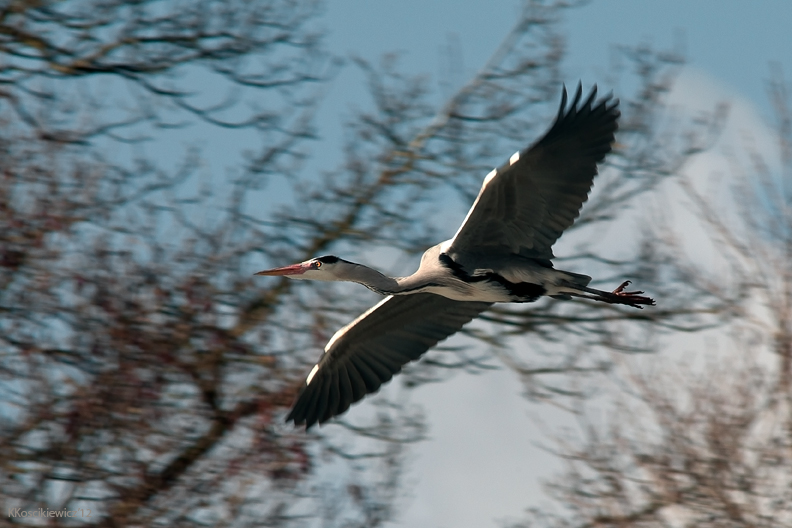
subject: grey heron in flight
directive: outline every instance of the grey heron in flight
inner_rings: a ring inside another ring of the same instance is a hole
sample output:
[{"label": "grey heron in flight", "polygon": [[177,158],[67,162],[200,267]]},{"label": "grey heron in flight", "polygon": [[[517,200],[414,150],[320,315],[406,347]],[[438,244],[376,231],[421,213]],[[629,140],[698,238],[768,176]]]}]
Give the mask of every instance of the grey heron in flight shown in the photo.
[{"label": "grey heron in flight", "polygon": [[351,404],[376,391],[407,363],[417,359],[427,350],[454,333],[497,302],[532,302],[545,295],[561,299],[578,297],[639,308],[655,303],[641,291],[625,291],[628,280],[611,292],[589,288],[590,276],[554,269],[552,245],[575,220],[597,173],[597,165],[611,149],[620,114],[617,101],[609,95],[596,101],[596,85],[583,101],[581,84],[568,108],[566,91],[564,87],[559,112],[549,131],[530,147],[513,155],[505,165],[491,171],[485,178],[479,194],[454,237],[425,251],[418,270],[408,277],[391,278],[371,268],[332,256],[323,256],[292,265],[259,272],[255,275],[284,276],[293,279],[357,282],[387,297],[336,333],[327,344],[319,362],[312,368],[287,419],[296,425],[322,423],[346,411]]}]

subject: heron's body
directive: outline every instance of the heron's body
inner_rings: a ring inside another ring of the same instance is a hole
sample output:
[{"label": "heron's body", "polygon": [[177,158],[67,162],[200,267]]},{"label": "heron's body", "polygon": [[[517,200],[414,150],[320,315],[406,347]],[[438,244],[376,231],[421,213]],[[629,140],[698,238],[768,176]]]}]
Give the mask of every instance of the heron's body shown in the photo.
[{"label": "heron's body", "polygon": [[370,268],[332,256],[319,257],[297,264],[264,271],[260,275],[281,275],[296,279],[357,282],[388,297],[332,336],[320,361],[313,367],[287,420],[310,426],[342,413],[354,402],[377,389],[406,365],[497,302],[532,302],[545,295],[561,299],[577,297],[638,307],[655,303],[640,292],[623,292],[629,280],[611,292],[589,288],[590,276],[554,269],[552,246],[576,218],[597,173],[597,165],[611,149],[619,115],[617,102],[607,97],[595,103],[596,89],[581,103],[582,90],[579,86],[572,104],[568,109],[565,89],[556,122],[541,139],[528,148],[511,156],[508,163],[488,173],[478,196],[454,237],[425,251],[418,270],[408,277],[392,278]]},{"label": "heron's body", "polygon": [[394,279],[390,282],[367,281],[361,283],[377,293],[385,295],[405,295],[419,293],[431,293],[458,301],[509,302],[533,302],[543,295],[562,296],[577,292],[574,286],[586,286],[591,279],[587,276],[554,269],[534,259],[517,256],[506,258],[476,258],[473,254],[464,259],[455,259],[443,250],[451,244],[449,240],[428,249],[423,255],[419,268],[412,276]]}]

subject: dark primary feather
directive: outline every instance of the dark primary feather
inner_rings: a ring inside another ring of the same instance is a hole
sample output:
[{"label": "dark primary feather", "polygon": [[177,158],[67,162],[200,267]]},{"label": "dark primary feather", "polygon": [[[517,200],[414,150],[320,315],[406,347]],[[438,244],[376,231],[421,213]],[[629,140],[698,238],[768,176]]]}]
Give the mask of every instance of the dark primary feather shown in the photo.
[{"label": "dark primary feather", "polygon": [[618,102],[609,95],[595,102],[596,86],[581,104],[583,88],[579,85],[571,104],[567,109],[567,94],[564,88],[561,104],[554,124],[542,138],[521,153],[518,161],[498,168],[496,176],[484,184],[465,222],[456,235],[448,251],[452,257],[464,260],[464,254],[471,251],[488,254],[515,254],[538,259],[553,259],[552,245],[574,221],[587,198],[597,171],[597,165],[611,149],[619,115]]},{"label": "dark primary feather", "polygon": [[287,418],[297,425],[305,423],[307,427],[323,422],[347,410],[349,406],[369,393],[375,392],[408,362],[417,359],[431,347],[459,330],[467,323],[492,305],[487,302],[463,302],[428,293],[399,296],[392,296],[338,332],[330,342],[318,364],[318,370],[303,388]]}]

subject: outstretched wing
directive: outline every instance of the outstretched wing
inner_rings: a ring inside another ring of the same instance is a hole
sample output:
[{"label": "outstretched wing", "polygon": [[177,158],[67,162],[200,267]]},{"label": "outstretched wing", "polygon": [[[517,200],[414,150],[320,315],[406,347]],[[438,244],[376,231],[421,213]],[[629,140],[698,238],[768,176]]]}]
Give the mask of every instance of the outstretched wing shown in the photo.
[{"label": "outstretched wing", "polygon": [[582,88],[579,84],[572,105],[567,109],[567,92],[564,88],[557,118],[550,130],[538,141],[527,149],[512,156],[508,164],[492,171],[485,179],[477,198],[446,252],[453,257],[473,253],[518,255],[540,259],[553,259],[552,245],[575,220],[582,205],[587,199],[599,162],[610,152],[619,117],[618,102],[609,95],[596,102],[596,85],[581,105]]},{"label": "outstretched wing", "polygon": [[305,423],[308,428],[317,422],[321,423],[346,411],[351,404],[376,391],[407,363],[418,358],[437,343],[458,331],[467,323],[491,306],[489,302],[455,301],[429,292],[409,295],[389,296],[336,333],[325,347],[325,353],[311,371],[286,421],[293,420],[296,426]]}]

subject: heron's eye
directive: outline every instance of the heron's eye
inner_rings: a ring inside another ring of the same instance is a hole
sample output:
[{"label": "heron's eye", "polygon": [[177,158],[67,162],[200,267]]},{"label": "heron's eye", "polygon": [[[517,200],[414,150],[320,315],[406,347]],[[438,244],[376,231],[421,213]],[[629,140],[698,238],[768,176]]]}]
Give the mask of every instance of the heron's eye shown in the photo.
[{"label": "heron's eye", "polygon": [[314,264],[315,268],[320,269],[322,265],[322,262],[320,261],[316,261]]}]

